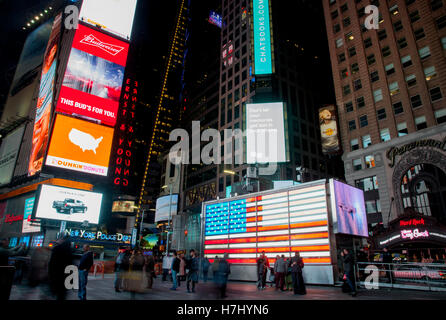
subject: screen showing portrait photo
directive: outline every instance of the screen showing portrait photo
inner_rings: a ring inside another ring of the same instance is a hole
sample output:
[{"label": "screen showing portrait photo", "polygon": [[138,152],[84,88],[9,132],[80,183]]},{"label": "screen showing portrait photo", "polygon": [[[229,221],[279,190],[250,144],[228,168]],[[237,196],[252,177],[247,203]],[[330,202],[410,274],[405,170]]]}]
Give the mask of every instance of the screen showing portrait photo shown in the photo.
[{"label": "screen showing portrait photo", "polygon": [[330,185],[332,197],[331,201],[333,210],[332,215],[334,227],[334,232],[337,233],[368,237],[368,230],[367,217],[364,198],[364,193],[362,190],[340,182],[335,180],[331,180]]},{"label": "screen showing portrait photo", "polygon": [[33,215],[35,218],[75,222],[82,222],[87,221],[91,224],[98,224],[100,213],[103,194],[99,193],[50,185],[42,185],[38,199],[37,206]]}]

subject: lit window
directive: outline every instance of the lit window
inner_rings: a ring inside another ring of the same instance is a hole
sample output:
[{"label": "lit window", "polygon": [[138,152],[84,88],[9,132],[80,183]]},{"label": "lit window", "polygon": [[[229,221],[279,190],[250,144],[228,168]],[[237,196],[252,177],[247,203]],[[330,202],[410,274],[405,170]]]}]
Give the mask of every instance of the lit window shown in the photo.
[{"label": "lit window", "polygon": [[401,59],[403,67],[407,67],[412,65],[411,57],[412,56],[408,55],[406,56]]},{"label": "lit window", "polygon": [[390,141],[391,139],[390,132],[388,128],[384,129],[383,128],[380,132],[380,137],[382,142]]},{"label": "lit window", "polygon": [[371,155],[367,156],[366,155],[365,160],[366,168],[374,168],[375,166],[375,161],[373,156]]},{"label": "lit window", "polygon": [[353,139],[353,141],[352,139],[350,143],[351,145],[351,151],[358,150],[359,148],[359,143],[358,139]]},{"label": "lit window", "polygon": [[431,55],[429,46],[426,46],[419,50],[419,54],[421,59],[425,59],[429,57],[431,56],[429,55]]},{"label": "lit window", "polygon": [[393,63],[390,64],[385,66],[386,74],[389,75],[393,74],[395,72],[394,65]]},{"label": "lit window", "polygon": [[343,40],[344,39],[340,38],[336,40],[336,47],[338,48],[342,46],[343,44]]},{"label": "lit window", "polygon": [[392,6],[389,10],[392,15],[397,15],[399,13],[398,9],[398,5],[393,5],[395,6]]},{"label": "lit window", "polygon": [[389,88],[391,96],[392,96],[399,93],[400,92],[398,84],[398,82],[392,82],[394,83],[390,83]]},{"label": "lit window", "polygon": [[397,124],[397,128],[398,134],[399,137],[404,136],[408,134],[407,123],[405,122],[403,123],[401,123]]},{"label": "lit window", "polygon": [[379,102],[379,101],[383,100],[383,98],[382,89],[377,89],[379,90],[375,90],[373,94],[374,94],[374,100],[375,102]]},{"label": "lit window", "polygon": [[415,119],[415,125],[417,130],[421,130],[427,128],[426,116],[421,116],[416,118]]},{"label": "lit window", "polygon": [[372,145],[371,137],[370,135],[366,135],[362,137],[362,140],[363,148],[367,148],[368,146]]},{"label": "lit window", "polygon": [[426,81],[430,81],[432,78],[436,76],[436,73],[435,66],[430,66],[432,67],[425,68],[424,71],[426,79]]},{"label": "lit window", "polygon": [[362,169],[362,163],[361,159],[354,159],[353,162],[353,167],[354,171],[358,171]]}]

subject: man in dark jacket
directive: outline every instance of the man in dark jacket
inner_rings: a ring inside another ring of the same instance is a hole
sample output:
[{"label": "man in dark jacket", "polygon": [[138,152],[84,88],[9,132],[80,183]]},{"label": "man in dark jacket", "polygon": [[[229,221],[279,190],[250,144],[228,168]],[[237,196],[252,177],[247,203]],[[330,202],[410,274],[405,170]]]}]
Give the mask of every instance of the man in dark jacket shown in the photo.
[{"label": "man in dark jacket", "polygon": [[228,261],[227,262],[228,254],[229,253],[225,253],[223,258],[219,260],[217,275],[215,280],[218,288],[219,290],[219,295],[222,299],[226,297],[226,293],[228,277],[230,273],[230,265]]},{"label": "man in dark jacket", "polygon": [[86,288],[88,280],[88,275],[89,271],[93,265],[94,261],[93,258],[93,254],[90,250],[90,246],[88,245],[84,245],[83,249],[84,253],[81,258],[80,261],[78,269],[79,273],[79,288],[78,295],[80,300],[86,300]]},{"label": "man in dark jacket", "polygon": [[388,278],[389,284],[391,281],[391,277],[392,267],[393,259],[392,255],[388,250],[386,247],[383,250],[383,259],[384,267],[386,274],[387,280]]},{"label": "man in dark jacket", "polygon": [[[190,257],[188,260],[189,271],[187,277],[187,292],[190,293],[194,293],[195,291],[195,285],[198,281],[199,265],[199,261],[198,257],[197,257],[194,249],[190,249]],[[190,284],[192,281],[192,290],[190,290]]]},{"label": "man in dark jacket", "polygon": [[71,243],[68,236],[66,236],[57,240],[56,244],[52,250],[48,268],[50,284],[52,291],[56,296],[58,300],[64,300],[66,296],[65,278],[66,278],[65,270],[68,265],[72,265],[73,256],[72,255]]},{"label": "man in dark jacket", "polygon": [[347,284],[350,288],[351,292],[350,292],[352,296],[356,296],[356,289],[354,273],[354,258],[352,254],[350,253],[348,249],[342,249],[344,250],[340,253],[343,258],[344,276],[345,274]]},{"label": "man in dark jacket", "polygon": [[291,258],[291,266],[292,278],[293,282],[294,294],[306,295],[306,290],[303,278],[303,274],[302,274],[304,266],[304,264],[303,260],[300,256],[300,252],[295,252],[295,256]]},{"label": "man in dark jacket", "polygon": [[180,264],[181,260],[178,258],[177,254],[178,253],[174,251],[173,256],[172,264],[171,268],[171,272],[173,283],[172,289],[171,287],[170,290],[176,290],[177,286],[178,288],[177,281],[177,276],[179,272],[180,268]]}]

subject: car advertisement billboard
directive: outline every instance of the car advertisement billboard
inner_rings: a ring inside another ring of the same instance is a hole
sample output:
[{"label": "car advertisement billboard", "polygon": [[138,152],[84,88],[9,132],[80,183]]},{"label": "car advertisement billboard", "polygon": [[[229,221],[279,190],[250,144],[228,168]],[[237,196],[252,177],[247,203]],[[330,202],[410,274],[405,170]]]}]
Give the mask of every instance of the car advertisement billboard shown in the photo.
[{"label": "car advertisement billboard", "polygon": [[25,200],[25,204],[23,220],[22,229],[22,233],[34,233],[39,232],[41,231],[41,227],[39,222],[32,222],[32,214],[34,206],[35,201],[35,197],[30,198]]},{"label": "car advertisement billboard", "polygon": [[360,189],[351,186],[332,179],[330,182],[332,209],[333,229],[334,233],[338,233],[358,236],[367,237],[369,236],[368,231],[367,217],[364,198],[364,192]]},{"label": "car advertisement billboard", "polygon": [[99,193],[50,185],[41,185],[38,195],[36,207],[33,212],[33,217],[40,219],[58,220],[62,221],[79,222],[88,221],[89,224],[98,224],[103,194]]},{"label": "car advertisement billboard", "polygon": [[[171,197],[171,201],[169,195],[158,198],[156,202],[155,223],[159,222],[160,221],[168,221],[170,216],[172,219],[172,216],[177,214],[178,200],[178,195],[174,193]],[[170,208],[170,215],[169,214],[169,206]]]},{"label": "car advertisement billboard", "polygon": [[21,143],[25,128],[26,127],[22,126],[14,131],[3,139],[2,143],[0,147],[0,185],[10,184],[13,174],[14,170]]},{"label": "car advertisement billboard", "polygon": [[76,31],[70,55],[59,96],[56,111],[95,120],[103,124],[114,126],[116,121],[128,52],[129,44],[96,31],[80,24]]},{"label": "car advertisement billboard", "polygon": [[41,171],[48,143],[53,101],[54,89],[57,66],[57,55],[60,37],[62,15],[60,13],[55,19],[53,27],[45,54],[42,69],[40,85],[35,116],[31,154],[29,159],[28,176],[32,176]]},{"label": "car advertisement billboard", "polygon": [[134,18],[137,2],[137,0],[84,0],[79,15],[81,21],[95,26],[99,26],[104,30],[114,34],[125,39],[130,40]]},{"label": "car advertisement billboard", "polygon": [[254,25],[253,29],[254,47],[254,74],[259,75],[272,74],[272,60],[271,37],[269,2],[268,0],[253,0],[253,15]]},{"label": "car advertisement billboard", "polygon": [[247,149],[247,164],[264,163],[278,163],[287,161],[285,135],[284,106],[283,102],[271,103],[246,104],[246,117],[247,139],[246,147]]},{"label": "car advertisement billboard", "polygon": [[337,154],[340,150],[340,143],[338,126],[337,124],[336,109],[334,105],[328,105],[319,109],[319,116],[321,136],[322,150],[324,154]]},{"label": "car advertisement billboard", "polygon": [[56,119],[45,165],[102,176],[107,176],[114,129],[89,122],[58,114]]}]

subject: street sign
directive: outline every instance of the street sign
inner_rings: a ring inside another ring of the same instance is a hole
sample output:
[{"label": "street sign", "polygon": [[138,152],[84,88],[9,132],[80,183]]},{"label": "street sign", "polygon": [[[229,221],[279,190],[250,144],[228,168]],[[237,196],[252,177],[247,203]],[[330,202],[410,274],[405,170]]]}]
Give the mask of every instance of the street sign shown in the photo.
[{"label": "street sign", "polygon": [[66,227],[66,221],[61,221],[60,230],[59,234],[62,235],[63,235],[64,231],[65,233]]},{"label": "street sign", "polygon": [[132,230],[132,235],[131,244],[132,248],[136,245],[137,235],[137,230],[138,229],[134,228]]}]

